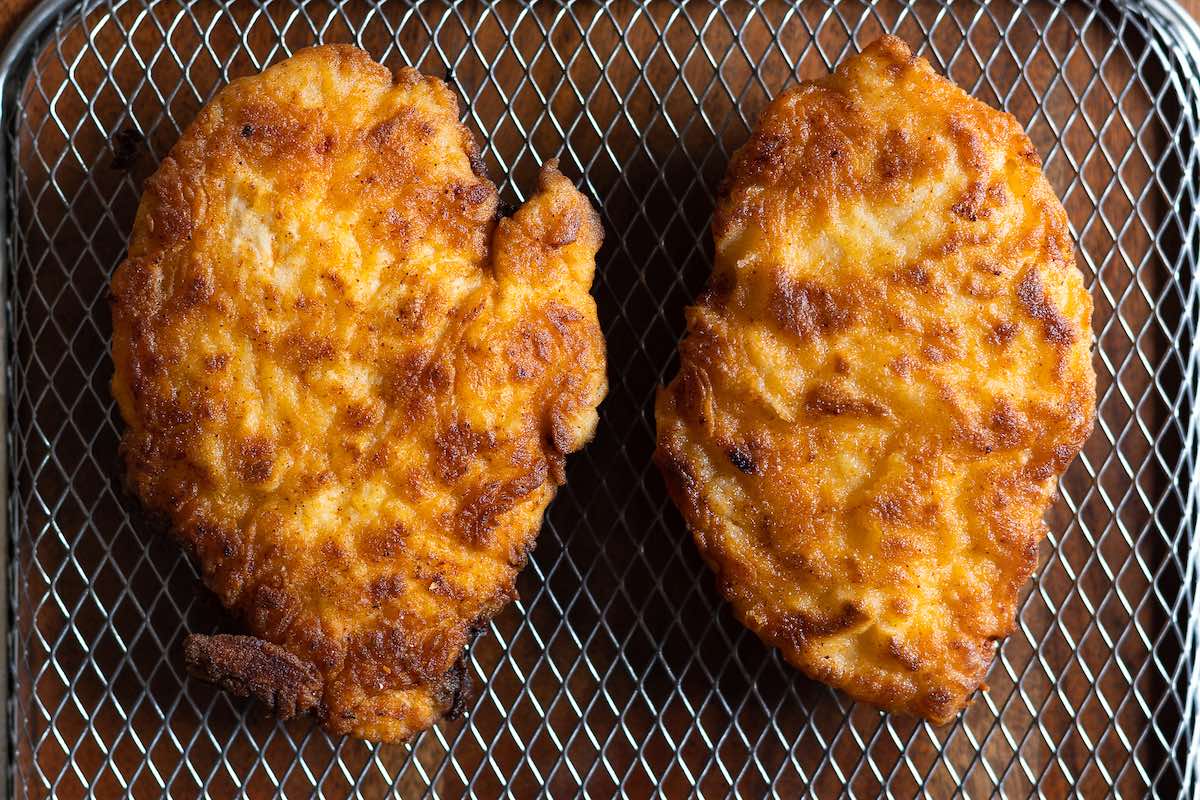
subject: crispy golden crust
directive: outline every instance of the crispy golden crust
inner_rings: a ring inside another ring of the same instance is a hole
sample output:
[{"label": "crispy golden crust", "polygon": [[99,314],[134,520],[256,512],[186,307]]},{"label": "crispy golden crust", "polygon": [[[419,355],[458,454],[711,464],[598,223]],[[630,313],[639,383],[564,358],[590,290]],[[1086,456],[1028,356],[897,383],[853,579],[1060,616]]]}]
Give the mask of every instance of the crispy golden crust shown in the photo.
[{"label": "crispy golden crust", "polygon": [[768,108],[748,143],[733,158],[715,215],[715,269],[705,295],[689,311],[679,374],[657,397],[658,460],[672,494],[738,617],[807,674],[882,707],[944,723],[959,711],[984,677],[998,640],[1012,630],[1018,592],[1033,570],[1055,481],[1090,435],[1096,391],[1089,353],[1091,302],[1075,265],[1066,215],[1042,174],[1037,153],[1015,119],[974,100],[940,76],[896,38],[885,37],[843,63],[831,77],[791,89]]},{"label": "crispy golden crust", "polygon": [[[150,510],[162,512],[201,566],[206,583],[253,633],[315,668],[321,684],[318,712],[328,730],[376,740],[400,740],[428,726],[462,697],[462,669],[455,666],[474,629],[508,603],[556,486],[564,481],[564,457],[590,439],[605,386],[603,343],[589,289],[602,233],[597,214],[552,162],[543,169],[537,192],[511,219],[497,219],[497,198],[448,86],[408,69],[394,76],[356,48],[330,46],[307,50],[255,77],[234,82],[203,110],[146,186],[128,256],[112,280],[114,392],[128,428],[122,441],[130,485]],[[245,660],[245,648],[206,648],[208,674],[228,678]]]}]

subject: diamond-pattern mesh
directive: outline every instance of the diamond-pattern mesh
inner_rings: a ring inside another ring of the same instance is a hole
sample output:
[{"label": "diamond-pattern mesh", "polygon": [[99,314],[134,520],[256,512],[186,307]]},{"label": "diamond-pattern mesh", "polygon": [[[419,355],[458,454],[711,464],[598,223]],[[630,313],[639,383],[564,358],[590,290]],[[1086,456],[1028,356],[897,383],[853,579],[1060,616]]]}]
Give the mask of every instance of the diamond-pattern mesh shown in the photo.
[{"label": "diamond-pattern mesh", "polygon": [[[1196,42],[1150,7],[1115,2],[946,4],[608,3],[203,2],[112,0],[59,16],[32,44],[6,109],[10,152],[8,255],[11,659],[10,744],[16,797],[348,795],[592,796],[873,795],[1172,795],[1194,787],[1196,666],[1195,421],[1200,77]],[[519,202],[543,159],[556,155],[602,211],[607,233],[595,289],[607,341],[611,389],[595,442],[570,462],[568,485],[551,508],[535,554],[519,582],[521,599],[495,620],[470,653],[478,693],[467,714],[399,747],[331,739],[306,719],[283,724],[182,674],[181,637],[230,625],[175,546],[146,526],[119,484],[119,422],[109,390],[107,279],[122,256],[142,183],[202,104],[222,85],[317,41],[355,41],[391,67],[409,63],[452,81],[507,201]],[[815,77],[884,30],[897,32],[977,97],[1013,112],[1029,131],[1068,210],[1094,300],[1099,401],[1097,432],[1064,478],[1038,573],[982,694],[955,724],[940,728],[879,714],[800,676],[731,619],[652,467],[654,388],[672,371],[684,308],[709,273],[711,205],[728,158],[767,101],[798,78]]]}]

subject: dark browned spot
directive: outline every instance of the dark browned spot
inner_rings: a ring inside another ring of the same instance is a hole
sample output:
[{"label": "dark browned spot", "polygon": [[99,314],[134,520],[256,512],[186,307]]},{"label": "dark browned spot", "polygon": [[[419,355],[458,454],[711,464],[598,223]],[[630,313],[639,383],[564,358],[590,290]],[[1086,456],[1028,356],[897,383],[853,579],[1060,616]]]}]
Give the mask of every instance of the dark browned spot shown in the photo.
[{"label": "dark browned spot", "polygon": [[948,721],[952,714],[952,696],[949,690],[943,687],[939,687],[929,691],[926,695],[926,708],[931,719],[936,722]]},{"label": "dark browned spot", "polygon": [[1046,339],[1056,345],[1065,346],[1074,341],[1074,334],[1069,323],[1049,299],[1045,291],[1040,275],[1035,268],[1030,268],[1023,277],[1017,287],[1016,292],[1019,301],[1030,316],[1041,323]]},{"label": "dark browned spot", "polygon": [[204,366],[207,372],[217,372],[223,370],[228,364],[230,359],[228,354],[222,353],[207,355],[204,360]]},{"label": "dark browned spot", "polygon": [[396,451],[393,441],[385,440],[378,443],[369,450],[368,462],[373,470],[385,470],[395,461]]},{"label": "dark browned spot", "polygon": [[993,447],[997,449],[1016,447],[1021,441],[1028,422],[1007,400],[1002,398],[996,403],[991,416],[990,423]]},{"label": "dark browned spot", "polygon": [[326,539],[320,544],[319,549],[320,554],[326,562],[334,562],[343,560],[346,554],[341,545],[336,541],[332,539]]},{"label": "dark browned spot", "polygon": [[254,484],[264,482],[270,478],[274,462],[275,448],[274,442],[266,437],[258,436],[245,439],[239,445],[235,467],[237,474],[243,482]]},{"label": "dark browned spot", "polygon": [[374,579],[367,586],[367,596],[371,604],[377,607],[403,593],[405,582],[401,575],[385,575]]},{"label": "dark browned spot", "polygon": [[566,482],[566,473],[565,468],[566,460],[564,455],[552,446],[545,450],[545,456],[547,465],[549,480],[556,486],[563,486]]},{"label": "dark browned spot", "polygon": [[906,378],[910,375],[914,365],[913,358],[904,355],[895,357],[889,364],[889,369],[902,378]]},{"label": "dark browned spot", "polygon": [[[769,175],[777,173],[785,168],[787,160],[785,153],[789,141],[787,137],[780,134],[765,132],[761,132],[752,137],[742,153],[742,167],[750,176]],[[729,170],[728,174],[733,174],[734,170]]]},{"label": "dark browned spot", "polygon": [[482,204],[491,196],[491,189],[490,184],[481,182],[466,185],[456,184],[450,188],[455,198],[465,202],[470,205],[475,206]]},{"label": "dark browned spot", "polygon": [[852,395],[840,387],[830,384],[823,384],[809,391],[805,401],[805,409],[808,414],[838,416],[842,415],[859,416],[883,416],[887,410],[879,403],[866,397]]},{"label": "dark browned spot", "polygon": [[347,427],[353,430],[363,430],[378,422],[382,419],[382,407],[377,403],[366,401],[349,404],[343,411]]},{"label": "dark browned spot", "polygon": [[380,393],[386,402],[402,406],[410,417],[426,413],[434,406],[439,396],[445,394],[452,384],[452,369],[441,361],[432,361],[427,353],[410,353],[387,369]]},{"label": "dark browned spot", "polygon": [[334,345],[328,338],[316,335],[299,332],[293,332],[283,337],[280,344],[283,351],[278,354],[282,360],[289,361],[297,371],[303,372],[320,363],[333,360],[335,353]]},{"label": "dark browned spot", "polygon": [[998,347],[1004,347],[1011,342],[1018,332],[1018,325],[1011,321],[1003,321],[994,325],[988,335],[987,340],[992,344]]},{"label": "dark browned spot", "polygon": [[759,474],[759,468],[748,450],[735,446],[726,451],[727,458],[738,470],[747,475],[755,475]]},{"label": "dark browned spot", "polygon": [[544,317],[561,337],[568,337],[571,333],[571,326],[583,320],[583,316],[579,310],[574,307],[555,302],[548,302],[545,307]]},{"label": "dark browned spot", "polygon": [[1065,230],[1060,215],[1055,213],[1056,209],[1048,204],[1043,203],[1038,205],[1047,221],[1049,230],[1044,242],[1047,263],[1063,269],[1071,268],[1072,249],[1069,237]]},{"label": "dark browned spot", "polygon": [[[206,580],[222,580],[225,596],[236,599],[243,587],[243,582],[238,568],[244,565],[246,552],[240,535],[242,530],[205,521],[195,525],[189,540],[186,535],[182,537],[201,566]],[[162,527],[167,527],[167,523],[163,522]]]},{"label": "dark browned spot", "polygon": [[959,200],[951,206],[952,213],[961,218],[971,221],[975,221],[988,216],[989,212],[985,205],[986,190],[984,184],[978,181],[973,181]]},{"label": "dark browned spot", "polygon": [[869,507],[871,512],[886,522],[895,523],[901,521],[905,514],[905,505],[901,500],[894,497],[880,497],[873,501]]},{"label": "dark browned spot", "polygon": [[799,611],[786,613],[774,627],[774,636],[793,648],[800,649],[813,639],[825,638],[851,629],[869,619],[865,610],[855,602],[847,601],[837,612],[821,609],[810,611]]},{"label": "dark browned spot", "polygon": [[309,474],[303,475],[300,479],[300,485],[307,491],[311,492],[316,491],[323,487],[328,485],[334,479],[334,472],[327,470],[314,474]]},{"label": "dark browned spot", "polygon": [[428,588],[431,593],[438,596],[456,600],[464,599],[464,595],[448,580],[442,572],[437,572],[428,579]]},{"label": "dark browned spot", "polygon": [[219,414],[223,410],[223,406],[219,403],[211,396],[204,396],[199,398],[195,405],[195,416],[197,420],[211,421],[217,419]]},{"label": "dark browned spot", "polygon": [[489,481],[468,494],[457,515],[456,528],[458,535],[467,543],[477,547],[486,543],[501,516],[512,508],[518,500],[530,494],[544,483],[549,472],[545,461],[538,461],[530,470],[520,477],[509,481]]},{"label": "dark browned spot", "polygon": [[931,256],[935,259],[940,259],[959,251],[966,245],[971,243],[967,237],[962,235],[961,229],[954,229],[950,234],[937,240],[930,249]]},{"label": "dark browned spot", "polygon": [[885,136],[882,150],[876,161],[876,167],[881,179],[886,182],[911,179],[919,167],[922,160],[922,155],[913,140],[911,134],[900,128],[891,128]]},{"label": "dark browned spot", "polygon": [[347,285],[345,279],[338,273],[331,271],[325,271],[320,274],[321,279],[328,283],[332,291],[340,296],[346,294]]},{"label": "dark browned spot", "polygon": [[439,477],[446,483],[452,483],[466,472],[474,456],[482,449],[494,447],[495,439],[491,432],[476,432],[466,421],[460,421],[449,426],[435,437],[436,454],[435,459],[435,469]]},{"label": "dark browned spot", "polygon": [[460,717],[466,712],[471,700],[471,682],[468,674],[465,652],[447,672],[438,686],[434,693],[434,700],[440,706],[446,709],[443,717],[451,721]]},{"label": "dark browned spot", "polygon": [[367,559],[373,561],[382,561],[394,558],[404,550],[408,532],[404,525],[398,522],[394,522],[375,529],[365,531],[359,536],[358,545],[359,552]]},{"label": "dark browned spot", "polygon": [[552,357],[555,340],[551,332],[543,326],[522,324],[513,334],[513,338],[506,348],[506,355],[511,364],[512,375],[514,379],[520,381],[536,379],[544,375],[546,365]]},{"label": "dark browned spot", "polygon": [[1059,443],[1048,450],[1040,448],[1031,458],[1026,468],[1027,472],[1034,481],[1041,481],[1046,480],[1062,473],[1078,453],[1079,446]]},{"label": "dark browned spot", "polygon": [[990,204],[996,207],[1001,208],[1007,204],[1008,200],[1008,193],[1004,185],[998,182],[992,182],[987,189],[987,199]]},{"label": "dark browned spot", "polygon": [[366,141],[373,149],[378,150],[382,149],[391,137],[400,124],[399,119],[393,118],[379,122],[366,133]]},{"label": "dark browned spot", "polygon": [[272,583],[259,583],[254,592],[253,606],[257,609],[265,610],[269,612],[283,610],[289,605],[290,597],[284,589]]},{"label": "dark browned spot", "polygon": [[383,688],[402,689],[433,682],[441,678],[462,643],[459,637],[449,636],[435,629],[431,630],[409,615],[401,614],[397,619],[379,628],[359,631],[347,638],[347,667],[360,684]]},{"label": "dark browned spot", "polygon": [[580,208],[576,206],[572,206],[557,213],[545,232],[545,243],[553,247],[561,247],[573,243],[577,237],[583,221],[583,215]]},{"label": "dark browned spot", "polygon": [[395,307],[394,319],[405,329],[415,332],[427,318],[430,312],[429,306],[433,305],[435,301],[420,293],[415,293],[400,300]]},{"label": "dark browned spot", "polygon": [[[535,543],[532,541],[514,541],[510,546],[506,555],[506,562],[517,571],[519,571],[524,568],[528,562],[529,555]],[[510,600],[515,600],[519,596],[514,586],[511,585],[505,590],[508,594]],[[505,603],[508,601],[501,601]]]},{"label": "dark browned spot", "polygon": [[775,283],[769,303],[769,308],[773,317],[784,330],[803,339],[824,335],[846,328],[850,320],[850,309],[825,287],[810,282],[793,280],[780,268],[774,275]]},{"label": "dark browned spot", "polygon": [[949,118],[948,125],[949,133],[957,145],[961,161],[971,172],[978,173],[983,171],[987,165],[987,157],[982,137],[969,120],[957,115],[953,115]]},{"label": "dark browned spot", "polygon": [[810,198],[816,200],[826,196],[859,189],[859,180],[853,169],[853,162],[845,156],[855,147],[850,135],[858,123],[856,106],[849,97],[835,92],[827,92],[814,96],[817,102],[806,109],[803,125],[798,126],[788,123],[784,150],[780,152],[781,162],[772,163],[764,178],[771,183],[787,185],[790,189],[800,189]]},{"label": "dark browned spot", "polygon": [[894,636],[889,639],[888,650],[889,654],[908,670],[915,672],[920,668],[921,664],[920,658],[916,650],[903,642],[897,637]]},{"label": "dark browned spot", "polygon": [[476,183],[468,191],[466,195],[467,201],[474,205],[478,205],[483,203],[488,200],[492,193],[492,186],[488,183]]},{"label": "dark browned spot", "polygon": [[900,269],[893,273],[893,280],[898,283],[916,288],[923,288],[928,286],[930,282],[930,276],[928,271],[923,264],[915,264],[905,268]]},{"label": "dark browned spot", "polygon": [[488,180],[488,174],[485,162],[477,150],[473,146],[471,150],[468,154],[469,165],[473,173],[482,180]]},{"label": "dark browned spot", "polygon": [[907,597],[895,597],[890,602],[890,607],[892,612],[899,616],[905,617],[911,615],[915,610],[915,604],[911,598]]}]

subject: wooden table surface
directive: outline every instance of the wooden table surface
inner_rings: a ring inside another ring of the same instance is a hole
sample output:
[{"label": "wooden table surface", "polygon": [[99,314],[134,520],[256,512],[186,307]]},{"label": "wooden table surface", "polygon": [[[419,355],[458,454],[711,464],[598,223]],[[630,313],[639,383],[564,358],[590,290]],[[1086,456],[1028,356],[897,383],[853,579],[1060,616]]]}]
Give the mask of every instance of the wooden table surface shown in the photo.
[{"label": "wooden table surface", "polygon": [[[6,42],[8,38],[27,10],[36,5],[39,0],[0,0],[0,42]],[[1180,4],[1199,20],[1200,18],[1200,0],[1180,0]]]}]

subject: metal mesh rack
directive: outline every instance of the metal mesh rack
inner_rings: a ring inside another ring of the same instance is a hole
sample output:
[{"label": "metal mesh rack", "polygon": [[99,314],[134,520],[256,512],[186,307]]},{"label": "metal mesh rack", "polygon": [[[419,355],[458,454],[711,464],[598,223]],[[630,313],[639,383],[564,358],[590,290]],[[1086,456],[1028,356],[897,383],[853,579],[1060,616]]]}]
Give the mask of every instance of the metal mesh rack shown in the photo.
[{"label": "metal mesh rack", "polygon": [[[18,36],[4,63],[5,214],[8,347],[9,741],[13,795],[70,797],[384,795],[566,796],[878,795],[1172,795],[1197,788],[1196,490],[1197,263],[1200,258],[1200,38],[1174,5],[1165,2],[721,3],[248,2],[201,0],[48,1]],[[284,724],[183,675],[178,651],[183,634],[229,625],[174,546],[144,525],[118,483],[118,420],[109,392],[107,279],[121,257],[142,183],[206,99],[225,83],[316,41],[355,41],[389,65],[412,64],[452,81],[507,200],[519,201],[543,159],[556,155],[602,211],[607,232],[595,291],[608,344],[611,388],[595,443],[569,463],[569,483],[549,512],[537,551],[519,582],[521,599],[494,621],[470,654],[478,694],[465,719],[443,723],[408,746],[379,746],[328,737],[307,719]],[[975,96],[1013,112],[1029,131],[1068,210],[1095,306],[1098,429],[1062,482],[1040,568],[982,694],[955,724],[940,728],[882,715],[801,677],[730,618],[651,465],[653,388],[671,371],[684,306],[708,275],[712,197],[730,154],[769,99],[798,78],[815,77],[882,31],[895,31]]]}]

